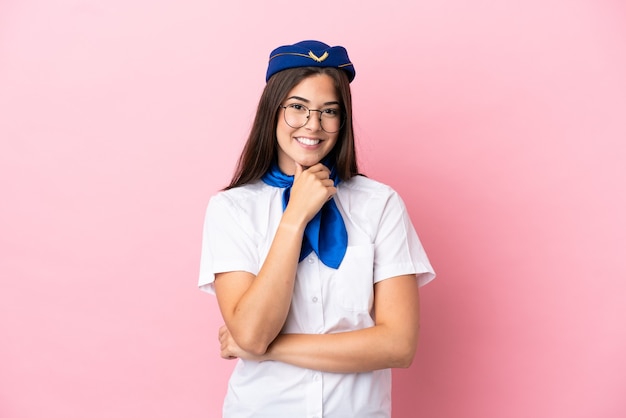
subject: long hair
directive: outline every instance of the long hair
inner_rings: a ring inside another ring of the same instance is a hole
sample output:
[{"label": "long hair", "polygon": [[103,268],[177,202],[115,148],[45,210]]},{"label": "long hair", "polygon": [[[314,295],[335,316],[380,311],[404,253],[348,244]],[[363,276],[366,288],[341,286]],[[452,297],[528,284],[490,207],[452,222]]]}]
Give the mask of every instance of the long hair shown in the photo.
[{"label": "long hair", "polygon": [[292,89],[304,79],[316,74],[327,74],[333,79],[336,91],[339,97],[343,116],[345,121],[338,135],[338,140],[328,156],[331,163],[335,165],[338,177],[342,180],[347,180],[358,174],[352,116],[352,105],[351,92],[347,76],[343,70],[330,67],[299,67],[280,71],[271,77],[261,95],[256,114],[248,139],[239,158],[233,178],[225,190],[244,185],[259,180],[267,172],[273,161],[277,161],[278,148],[276,134],[280,106]]}]

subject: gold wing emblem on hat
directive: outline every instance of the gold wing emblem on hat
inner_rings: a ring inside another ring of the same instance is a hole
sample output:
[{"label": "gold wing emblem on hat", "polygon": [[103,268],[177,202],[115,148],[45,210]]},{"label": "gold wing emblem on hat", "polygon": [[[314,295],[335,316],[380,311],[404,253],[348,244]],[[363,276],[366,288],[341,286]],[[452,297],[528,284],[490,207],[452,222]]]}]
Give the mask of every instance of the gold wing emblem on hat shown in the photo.
[{"label": "gold wing emblem on hat", "polygon": [[319,57],[318,57],[311,51],[309,51],[309,57],[317,62],[321,62],[325,60],[329,55],[327,51]]}]

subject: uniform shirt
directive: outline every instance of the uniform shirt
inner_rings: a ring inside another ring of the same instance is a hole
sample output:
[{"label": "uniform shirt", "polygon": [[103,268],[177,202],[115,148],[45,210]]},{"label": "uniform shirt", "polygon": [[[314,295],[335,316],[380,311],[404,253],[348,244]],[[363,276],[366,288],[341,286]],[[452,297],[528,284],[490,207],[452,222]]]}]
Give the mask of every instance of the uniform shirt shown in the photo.
[{"label": "uniform shirt", "polygon": [[[373,291],[375,283],[399,275],[416,274],[420,286],[433,279],[434,273],[399,195],[388,186],[362,176],[357,176],[339,184],[334,198],[344,220],[348,235],[348,246],[344,259],[337,270],[325,266],[313,252],[298,264],[291,306],[282,333],[322,334],[349,331],[373,326]],[[360,373],[327,373],[306,369],[275,361],[255,362],[239,359],[231,376],[223,410],[223,417],[309,417],[389,417],[391,412],[391,369]],[[268,252],[282,215],[282,190],[260,181],[219,193],[210,199],[205,219],[199,285],[205,291],[214,293],[214,275],[219,272],[244,271],[257,275]]]}]

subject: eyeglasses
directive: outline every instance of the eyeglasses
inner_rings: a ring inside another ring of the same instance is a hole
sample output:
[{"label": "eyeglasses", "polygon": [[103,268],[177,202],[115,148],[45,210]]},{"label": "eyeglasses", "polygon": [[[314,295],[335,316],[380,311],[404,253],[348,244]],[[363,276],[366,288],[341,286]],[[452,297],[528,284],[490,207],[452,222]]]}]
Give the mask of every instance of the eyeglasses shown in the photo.
[{"label": "eyeglasses", "polygon": [[298,103],[294,103],[283,106],[278,106],[284,109],[284,120],[291,128],[299,128],[304,126],[308,123],[311,112],[320,112],[320,117],[319,119],[322,130],[328,133],[336,133],[341,129],[345,121],[341,114],[341,110],[337,108],[315,109],[310,109],[303,105]]}]

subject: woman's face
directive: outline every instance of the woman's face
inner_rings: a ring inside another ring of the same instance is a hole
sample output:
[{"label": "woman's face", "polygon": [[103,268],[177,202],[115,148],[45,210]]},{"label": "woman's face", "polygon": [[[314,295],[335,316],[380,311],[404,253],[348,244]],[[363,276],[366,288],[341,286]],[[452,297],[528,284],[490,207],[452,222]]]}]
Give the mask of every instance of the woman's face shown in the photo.
[{"label": "woman's face", "polygon": [[[286,109],[280,109],[276,131],[278,146],[278,165],[282,172],[288,175],[293,175],[295,171],[295,162],[307,168],[320,162],[335,146],[339,133],[329,133],[323,130],[320,122],[321,112],[311,111],[309,117],[304,126],[295,128],[288,125],[285,118]],[[304,79],[289,92],[286,99],[282,102],[282,106],[295,105],[296,109],[302,110],[302,105],[309,109],[327,111],[327,115],[323,116],[324,120],[324,126],[327,130],[332,124],[326,121],[326,117],[340,110],[340,101],[335,88],[333,79],[329,75],[323,74],[317,74]]]}]

